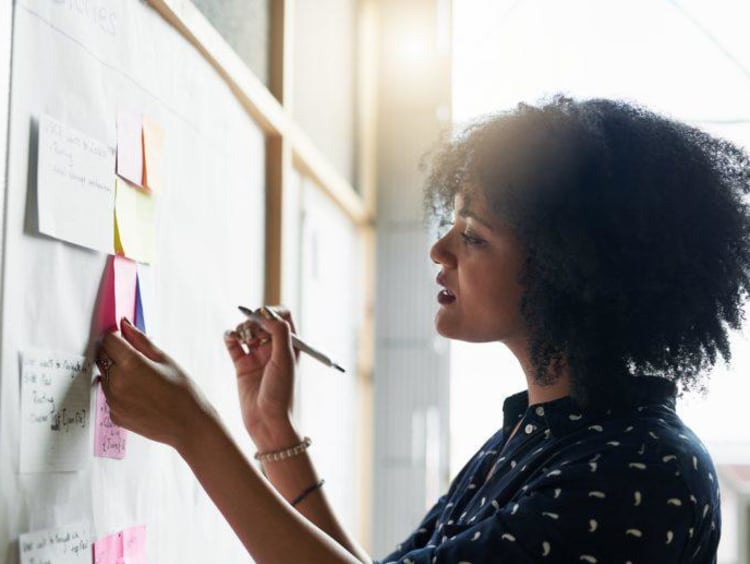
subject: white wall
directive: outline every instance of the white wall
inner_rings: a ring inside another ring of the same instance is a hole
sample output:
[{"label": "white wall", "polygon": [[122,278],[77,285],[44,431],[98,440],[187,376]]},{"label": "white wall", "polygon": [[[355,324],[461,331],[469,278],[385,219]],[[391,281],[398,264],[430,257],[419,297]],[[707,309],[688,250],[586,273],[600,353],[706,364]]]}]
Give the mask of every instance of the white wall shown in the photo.
[{"label": "white wall", "polygon": [[[0,6],[0,189],[0,249],[4,243],[2,238],[4,215],[4,205],[7,177],[7,160],[8,120],[10,108],[10,73],[12,38],[12,22],[13,2],[2,2]],[[0,266],[0,277],[2,274],[2,266]],[[0,294],[0,305],[2,299]]]},{"label": "white wall", "polygon": [[[193,377],[248,455],[253,451],[240,419],[234,374],[221,334],[241,320],[236,305],[260,303],[263,287],[264,183],[265,139],[261,130],[206,60],[145,2],[114,0],[97,5],[113,13],[114,27],[102,26],[102,19],[79,3],[17,0],[14,13],[12,103],[5,198],[4,252],[0,400],[0,562],[17,562],[18,534],[88,520],[96,538],[144,523],[150,562],[249,562],[246,550],[174,450],[130,433],[124,460],[95,458],[91,447],[78,472],[20,473],[19,352],[32,349],[83,355],[90,348],[92,319],[106,255],[38,234],[27,218],[35,216],[36,124],[44,112],[110,146],[115,145],[117,112],[123,107],[146,114],[158,122],[165,133],[162,160],[166,185],[156,192],[156,261],[149,268],[152,290],[145,314],[147,332]],[[0,7],[2,68],[7,71],[6,18],[9,2],[3,1]],[[4,126],[8,92],[3,79],[0,104]]]}]

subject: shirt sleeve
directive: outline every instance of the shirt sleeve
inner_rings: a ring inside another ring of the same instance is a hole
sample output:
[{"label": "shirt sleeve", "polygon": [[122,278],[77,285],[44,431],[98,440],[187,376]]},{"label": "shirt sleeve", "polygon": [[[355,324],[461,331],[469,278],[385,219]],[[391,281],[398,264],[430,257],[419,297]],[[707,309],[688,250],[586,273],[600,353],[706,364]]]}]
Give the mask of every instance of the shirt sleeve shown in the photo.
[{"label": "shirt sleeve", "polygon": [[475,470],[481,458],[481,453],[490,448],[498,441],[502,431],[501,430],[485,442],[481,450],[471,458],[459,472],[452,482],[447,493],[439,498],[437,502],[428,512],[422,520],[417,529],[404,541],[396,546],[394,551],[382,560],[374,562],[376,564],[398,561],[406,554],[425,546],[433,534],[438,521],[445,510],[449,499],[461,485],[468,474]]},{"label": "shirt sleeve", "polygon": [[545,472],[531,482],[524,493],[494,511],[483,514],[480,508],[476,515],[485,515],[462,525],[442,525],[443,542],[438,546],[428,546],[397,555],[394,561],[405,564],[472,563],[530,563],[543,562],[570,563],[574,562],[593,563],[610,562],[615,554],[621,562],[676,562],[693,558],[702,550],[697,536],[699,526],[707,527],[714,511],[707,506],[702,507],[676,472],[675,465],[614,460],[607,464],[595,460],[566,464]]},{"label": "shirt sleeve", "polygon": [[406,554],[425,546],[433,533],[437,522],[444,509],[447,498],[447,495],[442,495],[435,505],[429,510],[416,530],[404,541],[396,546],[394,551],[381,561],[376,561],[375,564],[398,561]]}]

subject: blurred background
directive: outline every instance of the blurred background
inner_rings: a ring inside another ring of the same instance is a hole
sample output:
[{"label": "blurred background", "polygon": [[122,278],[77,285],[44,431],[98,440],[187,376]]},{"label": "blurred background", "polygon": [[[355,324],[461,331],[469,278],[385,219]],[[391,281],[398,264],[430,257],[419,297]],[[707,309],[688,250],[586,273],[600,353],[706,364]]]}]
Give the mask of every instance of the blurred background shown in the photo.
[{"label": "blurred background", "polygon": [[[500,345],[449,343],[433,332],[437,271],[426,255],[434,237],[422,220],[420,159],[442,135],[478,116],[560,93],[576,97],[602,96],[628,99],[750,147],[750,4],[745,0],[440,0],[192,0],[197,9],[298,128],[295,147],[310,147],[318,166],[295,157],[284,162],[280,215],[268,233],[275,275],[267,286],[296,313],[299,331],[352,369],[346,377],[323,370],[303,358],[295,411],[299,427],[315,440],[314,455],[338,513],[375,556],[382,556],[409,533],[475,449],[500,425],[503,398],[525,387],[523,377],[513,357]],[[750,423],[746,406],[750,391],[750,345],[745,332],[733,336],[733,364],[715,368],[706,394],[681,398],[678,411],[706,444],[718,467],[723,495],[723,532],[719,562],[750,563]]]}]

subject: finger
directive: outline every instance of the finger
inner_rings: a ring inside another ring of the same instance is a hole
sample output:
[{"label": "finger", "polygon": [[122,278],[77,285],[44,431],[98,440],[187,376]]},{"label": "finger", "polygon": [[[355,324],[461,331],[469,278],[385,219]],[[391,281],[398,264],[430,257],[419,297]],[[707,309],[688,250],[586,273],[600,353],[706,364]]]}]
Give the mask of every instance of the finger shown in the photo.
[{"label": "finger", "polygon": [[162,361],[165,356],[163,352],[151,342],[149,338],[139,330],[124,316],[121,321],[121,332],[124,338],[138,351],[148,358],[154,361]]},{"label": "finger", "polygon": [[245,344],[249,344],[256,339],[269,336],[267,332],[263,330],[259,323],[255,321],[248,320],[240,324],[236,327],[235,333],[240,342]]},{"label": "finger", "polygon": [[109,377],[110,379],[110,373],[112,366],[106,372],[102,370],[99,380],[103,392],[108,403],[109,404],[112,400],[110,384]]},{"label": "finger", "polygon": [[[263,312],[264,307],[259,310],[265,318],[272,317],[276,314],[276,319],[278,320],[282,319],[288,323],[291,333],[296,335],[296,330],[291,313],[284,305],[278,305],[274,306],[265,306],[267,313]],[[294,347],[293,349],[295,360],[298,360],[300,355],[300,350]]]},{"label": "finger", "polygon": [[292,333],[296,333],[296,328],[290,311],[287,307],[282,304],[276,305],[271,307],[276,313],[280,315],[283,319],[289,323]]},{"label": "finger", "polygon": [[224,335],[224,343],[232,361],[236,363],[244,358],[247,354],[242,347],[237,333],[233,331],[227,331]]},{"label": "finger", "polygon": [[139,356],[140,353],[127,341],[120,335],[113,332],[107,332],[102,337],[100,349],[116,364],[122,364],[130,360],[135,356]]},{"label": "finger", "polygon": [[273,356],[287,352],[292,352],[291,333],[291,329],[289,323],[282,319],[268,319],[264,317],[260,320],[262,328],[271,335],[272,353]]}]

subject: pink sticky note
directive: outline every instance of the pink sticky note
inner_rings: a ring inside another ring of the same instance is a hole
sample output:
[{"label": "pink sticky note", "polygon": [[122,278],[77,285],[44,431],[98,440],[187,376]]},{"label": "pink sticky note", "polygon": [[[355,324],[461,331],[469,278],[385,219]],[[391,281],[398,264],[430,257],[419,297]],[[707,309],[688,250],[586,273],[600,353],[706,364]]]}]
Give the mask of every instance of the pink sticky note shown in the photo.
[{"label": "pink sticky note", "polygon": [[135,261],[119,256],[113,256],[114,276],[115,316],[116,323],[119,327],[119,322],[122,317],[127,317],[131,322],[135,319],[136,306],[137,264]]},{"label": "pink sticky note", "polygon": [[95,541],[93,545],[94,559],[94,564],[115,564],[122,561],[123,557],[122,545],[122,532],[118,532],[101,538]]},{"label": "pink sticky note", "polygon": [[127,529],[123,531],[123,549],[124,559],[127,564],[146,564],[146,556],[145,545],[146,537],[145,524]]},{"label": "pink sticky note", "polygon": [[129,320],[134,321],[136,307],[136,290],[137,264],[132,260],[119,256],[109,256],[105,268],[97,314],[97,329],[102,332],[119,328],[120,319],[126,316]]},{"label": "pink sticky note", "polygon": [[[119,328],[119,322],[122,316],[134,321],[136,309],[137,263],[121,256],[110,256],[107,261],[103,278],[97,314],[97,328],[100,333]],[[109,408],[100,385],[97,385],[97,390],[94,435],[94,456],[122,459],[126,453],[127,431],[116,425],[111,421]]]},{"label": "pink sticky note", "polygon": [[94,542],[94,564],[146,564],[145,539],[145,525],[139,525],[101,538]]},{"label": "pink sticky note", "polygon": [[144,177],[143,146],[143,132],[140,115],[129,112],[123,111],[118,115],[117,126],[117,158],[116,171],[118,175],[137,185],[142,185]]},{"label": "pink sticky note", "polygon": [[127,436],[127,430],[118,426],[111,421],[110,410],[101,386],[97,384],[96,401],[95,426],[94,433],[94,456],[121,459],[126,455]]}]

